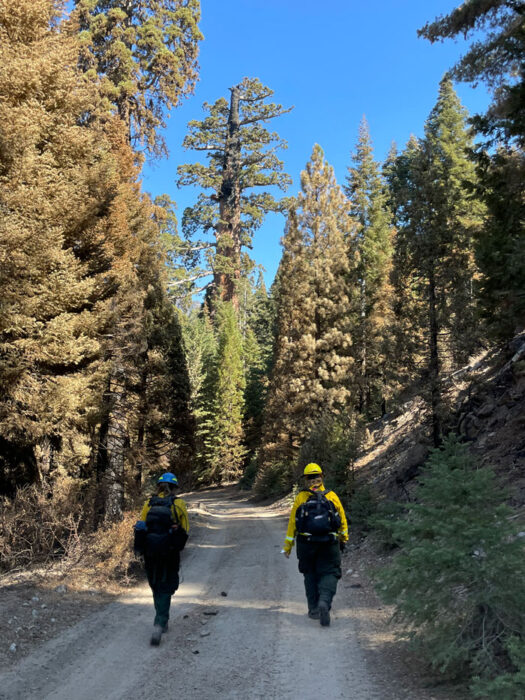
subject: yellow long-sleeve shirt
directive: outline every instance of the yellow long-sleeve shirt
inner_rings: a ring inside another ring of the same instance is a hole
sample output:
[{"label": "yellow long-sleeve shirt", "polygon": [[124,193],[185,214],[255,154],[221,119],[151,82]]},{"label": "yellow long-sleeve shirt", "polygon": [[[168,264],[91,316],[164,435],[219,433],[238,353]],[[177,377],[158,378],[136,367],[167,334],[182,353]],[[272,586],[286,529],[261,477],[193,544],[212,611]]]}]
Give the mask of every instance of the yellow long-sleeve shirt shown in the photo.
[{"label": "yellow long-sleeve shirt", "polygon": [[[172,507],[172,512],[174,521],[178,521],[183,529],[189,534],[189,521],[186,504],[184,500],[177,497],[173,502]],[[149,502],[149,498],[144,504],[141,513],[140,520],[145,521],[148,512],[150,508]],[[163,498],[167,496],[161,491],[158,495]]]},{"label": "yellow long-sleeve shirt", "polygon": [[[296,536],[296,524],[295,524],[297,508],[311,497],[311,492],[303,489],[296,497],[290,515],[285,541],[283,548],[285,552],[290,552],[294,545]],[[338,536],[340,541],[344,542],[348,541],[348,526],[344,510],[338,496],[332,491],[326,492],[326,498],[333,502],[341,518],[341,525],[338,531]],[[322,494],[326,491],[324,485],[319,489]]]}]

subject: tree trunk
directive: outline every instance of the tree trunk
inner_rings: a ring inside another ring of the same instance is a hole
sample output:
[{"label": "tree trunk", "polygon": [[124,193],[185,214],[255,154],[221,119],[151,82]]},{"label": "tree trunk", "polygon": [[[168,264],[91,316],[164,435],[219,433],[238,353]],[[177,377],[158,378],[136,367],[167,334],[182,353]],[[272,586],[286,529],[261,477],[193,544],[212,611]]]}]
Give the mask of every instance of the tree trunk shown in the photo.
[{"label": "tree trunk", "polygon": [[438,344],[438,322],[437,317],[436,286],[434,272],[432,266],[428,274],[429,291],[429,329],[430,333],[429,342],[429,373],[431,401],[433,443],[437,448],[441,443],[441,421],[440,412],[441,402],[440,379],[440,366]]},{"label": "tree trunk", "polygon": [[363,415],[367,413],[370,404],[369,397],[369,388],[367,374],[368,370],[367,365],[367,349],[366,308],[366,281],[363,276],[360,285],[360,341],[361,345],[359,355],[360,374],[359,383],[360,388],[359,393],[359,412]]},{"label": "tree trunk", "polygon": [[223,301],[231,302],[237,310],[239,306],[238,293],[238,284],[241,274],[241,233],[240,226],[241,218],[240,185],[239,179],[241,154],[239,107],[240,97],[240,89],[238,85],[231,89],[231,98],[228,122],[228,130],[224,153],[221,188],[219,195],[219,223],[216,233],[216,258],[213,283],[216,296]]},{"label": "tree trunk", "polygon": [[108,413],[100,428],[99,453],[97,463],[98,498],[97,517],[97,525],[101,523],[106,525],[119,521],[122,517],[124,489],[123,485],[124,467],[124,454],[126,439],[126,412],[125,399],[124,372],[121,367],[115,367],[109,380],[108,393]]},{"label": "tree trunk", "polygon": [[147,452],[146,427],[148,400],[147,393],[148,371],[148,352],[147,350],[141,354],[141,366],[142,368],[140,378],[139,401],[139,407],[137,419],[138,423],[137,430],[137,446],[138,458],[136,462],[134,480],[139,494],[142,486],[142,478]]},{"label": "tree trunk", "polygon": [[53,447],[50,438],[46,436],[39,441],[34,450],[34,454],[36,462],[38,478],[39,483],[42,484],[49,475],[53,462]]}]

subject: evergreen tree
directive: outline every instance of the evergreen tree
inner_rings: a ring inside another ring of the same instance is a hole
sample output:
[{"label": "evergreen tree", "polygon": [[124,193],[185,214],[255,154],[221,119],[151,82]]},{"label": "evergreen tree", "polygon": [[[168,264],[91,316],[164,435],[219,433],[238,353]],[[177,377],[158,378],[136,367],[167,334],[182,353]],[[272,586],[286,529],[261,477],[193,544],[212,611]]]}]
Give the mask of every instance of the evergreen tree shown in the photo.
[{"label": "evergreen tree", "polygon": [[78,46],[75,38],[65,36],[56,23],[63,9],[62,3],[45,0],[18,3],[10,0],[0,7],[0,116],[3,125],[0,135],[0,256],[2,271],[0,278],[0,380],[3,394],[0,403],[0,432],[9,461],[5,474],[6,482],[43,481],[58,469],[77,476],[88,456],[90,423],[97,411],[103,368],[101,361],[101,338],[107,319],[107,299],[112,293],[113,252],[99,215],[107,203],[115,169],[108,133],[119,125],[94,123],[88,128],[80,125],[85,111],[98,103],[96,88],[76,71]]},{"label": "evergreen tree", "polygon": [[358,262],[357,273],[359,289],[359,319],[354,338],[354,354],[358,375],[360,412],[372,418],[377,415],[385,401],[388,391],[385,378],[385,365],[391,344],[389,336],[392,322],[390,275],[393,251],[393,232],[390,213],[387,206],[385,188],[380,175],[379,166],[374,160],[367,122],[364,118],[360,127],[358,144],[353,158],[354,164],[349,169],[345,191],[352,205],[352,215],[356,221]]},{"label": "evergreen tree", "polygon": [[195,423],[190,407],[190,387],[179,318],[164,289],[166,277],[163,267],[163,258],[159,255],[160,243],[157,238],[158,231],[150,218],[149,225],[151,232],[150,244],[144,246],[140,269],[140,284],[145,291],[142,352],[135,358],[134,381],[130,382],[129,391],[134,392],[136,396],[134,413],[136,425],[131,427],[132,459],[136,483],[141,484],[148,472],[157,471],[164,465],[165,469],[176,469],[179,480],[189,482],[195,448]]},{"label": "evergreen tree", "polygon": [[455,37],[460,34],[466,36],[488,30],[484,38],[477,38],[466,53],[452,70],[451,75],[457,79],[476,84],[481,78],[493,92],[494,101],[485,115],[476,117],[473,121],[478,130],[493,137],[495,141],[516,141],[522,150],[525,144],[525,119],[523,107],[525,100],[525,69],[523,59],[525,48],[525,39],[523,28],[524,3],[519,0],[467,0],[449,14],[438,18],[433,22],[426,24],[418,33],[433,42]]},{"label": "evergreen tree", "polygon": [[[123,477],[130,469],[133,482],[140,483],[143,468],[158,470],[162,463],[188,471],[193,451],[193,422],[189,406],[190,390],[182,348],[180,329],[163,291],[166,281],[163,271],[162,245],[155,215],[156,211],[148,197],[141,195],[134,155],[128,144],[123,141],[116,145],[119,183],[116,195],[108,208],[107,225],[108,234],[114,237],[116,249],[115,292],[110,304],[111,311],[104,346],[107,373],[97,444],[98,518],[107,522],[120,519],[124,501]],[[162,418],[157,424],[153,402],[161,400]],[[169,327],[170,337],[165,336]]]},{"label": "evergreen tree", "polygon": [[272,298],[268,295],[262,274],[260,273],[255,289],[251,295],[247,312],[247,321],[243,340],[246,383],[245,400],[245,414],[244,418],[246,439],[246,444],[249,451],[254,452],[260,442],[264,407],[266,402],[268,387],[268,378],[270,374],[273,348],[275,319],[274,304]]},{"label": "evergreen tree", "polygon": [[201,311],[194,307],[186,314],[181,314],[184,351],[190,386],[190,409],[195,421],[195,444],[196,458],[195,471],[197,476],[205,475],[209,465],[207,458],[207,446],[211,441],[211,435],[214,397],[215,371],[217,351],[217,341],[212,323],[205,307]]},{"label": "evergreen tree", "polygon": [[298,213],[291,211],[283,244],[283,255],[277,277],[276,296],[277,332],[274,363],[265,418],[258,482],[264,484],[267,471],[271,472],[276,464],[284,474],[284,480],[290,477],[302,444],[316,423],[332,415],[338,415],[348,407],[352,396],[352,332],[355,325],[355,302],[352,282],[355,278],[355,257],[353,226],[348,203],[337,183],[320,147],[315,145],[311,159],[302,175],[302,191],[297,198]]},{"label": "evergreen tree", "polygon": [[474,258],[474,236],[480,228],[484,211],[483,206],[474,191],[477,179],[474,164],[469,156],[472,150],[472,134],[466,130],[467,113],[460,103],[449,78],[445,77],[441,83],[437,102],[425,126],[424,151],[423,187],[428,182],[428,201],[429,209],[425,216],[434,229],[428,240],[429,247],[437,243],[441,266],[440,272],[444,310],[452,336],[450,349],[456,366],[463,364],[476,345],[477,333],[474,287],[477,270]]},{"label": "evergreen tree", "polygon": [[117,0],[75,0],[76,11],[75,15],[83,45],[82,64],[84,70],[98,74],[102,80],[101,84],[105,95],[127,127],[130,143],[136,148],[144,144],[148,153],[158,155],[165,152],[165,144],[158,132],[164,125],[165,111],[177,106],[184,97],[192,92],[197,78],[197,62],[198,43],[203,38],[198,27],[200,16],[200,0],[128,0],[124,3]]},{"label": "evergreen tree", "polygon": [[460,35],[476,37],[469,50],[452,69],[452,75],[459,80],[476,84],[482,79],[493,93],[493,101],[484,115],[476,115],[471,121],[476,129],[489,138],[487,142],[477,147],[478,174],[481,186],[480,190],[488,209],[488,222],[480,237],[477,253],[477,259],[483,274],[481,282],[483,311],[495,336],[506,338],[523,325],[524,311],[523,283],[525,272],[523,253],[525,236],[521,191],[523,187],[525,132],[525,64],[523,60],[525,41],[523,27],[525,6],[523,2],[511,0],[469,0],[446,15],[426,25],[418,33],[433,42]]},{"label": "evergreen tree", "polygon": [[473,142],[465,127],[466,115],[453,89],[450,79],[446,76],[440,84],[438,100],[425,125],[425,137],[417,150],[414,144],[397,171],[405,171],[398,185],[397,195],[406,197],[398,211],[398,217],[404,226],[397,236],[397,263],[402,262],[402,270],[398,271],[400,278],[408,276],[408,289],[414,289],[422,303],[418,308],[425,312],[425,367],[432,411],[434,441],[437,446],[440,440],[443,409],[441,386],[441,374],[444,369],[462,365],[473,350],[479,337],[476,321],[476,303],[474,292],[476,269],[474,260],[473,237],[481,223],[482,205],[472,194],[476,180],[473,163],[467,153]]},{"label": "evergreen tree", "polygon": [[[179,166],[179,185],[197,185],[207,190],[211,190],[211,194],[200,193],[196,205],[184,211],[182,225],[185,238],[192,243],[189,249],[197,252],[213,250],[206,260],[211,261],[211,268],[197,269],[192,276],[197,280],[212,274],[211,295],[224,301],[230,301],[238,308],[238,286],[243,270],[243,249],[250,247],[254,231],[258,229],[269,211],[279,211],[283,207],[268,191],[253,192],[254,188],[268,188],[274,185],[284,190],[289,183],[289,177],[282,173],[282,163],[275,154],[276,149],[285,147],[285,143],[274,133],[269,132],[264,125],[271,120],[287,112],[281,105],[265,101],[274,93],[255,79],[245,78],[240,84],[230,88],[231,95],[230,102],[222,97],[212,105],[205,103],[203,108],[210,114],[202,121],[192,121],[189,125],[189,132],[184,141],[184,148],[205,152],[209,161],[207,165],[201,163]],[[197,231],[214,236],[214,242],[195,241]]]},{"label": "evergreen tree", "polygon": [[217,483],[240,476],[245,452],[243,426],[244,398],[245,380],[243,362],[242,338],[239,330],[236,312],[231,303],[220,304],[217,315],[217,327],[218,343],[214,379],[213,412],[211,418],[211,429],[207,446],[208,467],[204,476],[206,480]]},{"label": "evergreen tree", "polygon": [[478,173],[480,180],[480,194],[487,205],[487,215],[485,224],[477,237],[476,260],[482,274],[480,281],[480,297],[483,314],[493,335],[502,339],[507,339],[522,329],[525,323],[525,202],[522,195],[525,178],[525,156],[516,149],[502,147],[490,157],[485,154],[478,162]]},{"label": "evergreen tree", "polygon": [[[392,563],[379,574],[379,591],[384,600],[396,606],[394,618],[401,622],[407,637],[418,643],[433,666],[443,672],[458,673],[465,670],[486,680],[510,670],[508,645],[525,634],[523,581],[525,576],[524,541],[518,534],[520,525],[505,501],[505,495],[496,483],[494,474],[489,468],[477,468],[465,447],[449,437],[440,449],[434,450],[419,481],[414,502],[408,505],[407,517],[385,523],[393,532],[393,539],[401,548]],[[491,697],[519,698],[519,679],[512,694]]]},{"label": "evergreen tree", "polygon": [[[98,494],[93,513],[91,499],[83,500],[85,522],[110,522],[120,518],[125,501],[124,484],[139,480],[144,463],[151,464],[168,452],[172,460],[191,451],[192,431],[180,337],[171,307],[165,297],[159,232],[150,200],[139,192],[138,171],[121,119],[105,114],[97,84],[78,68],[78,37],[58,22],[63,4],[40,0],[32,4],[8,2],[1,8],[0,114],[5,124],[0,137],[1,276],[0,281],[0,381],[3,389],[0,404],[0,439],[9,459],[2,487],[37,481],[48,483],[53,498],[53,480],[62,476],[81,477],[89,492]],[[153,401],[163,408],[163,419],[153,419]],[[170,338],[159,338],[160,327],[170,331]]]},{"label": "evergreen tree", "polygon": [[[294,464],[307,429],[304,419],[309,417],[309,398],[303,394],[304,379],[312,375],[311,353],[306,350],[303,336],[313,325],[312,307],[308,296],[311,291],[308,264],[295,210],[291,210],[282,242],[283,252],[274,284],[276,312],[276,335],[271,379],[263,419],[263,430],[256,485],[260,490],[286,488],[292,479]],[[268,484],[268,474],[275,474],[276,484]]]},{"label": "evergreen tree", "polygon": [[393,390],[400,391],[421,376],[421,368],[424,363],[425,305],[412,272],[413,268],[411,250],[411,207],[413,202],[417,201],[418,194],[413,178],[420,156],[421,146],[416,137],[411,136],[405,150],[398,154],[395,146],[391,149],[383,169],[388,187],[387,191],[388,205],[391,211],[396,230],[392,263],[391,280],[393,292],[392,299],[393,322],[391,331],[392,341],[391,355],[392,359],[389,365],[389,377]]}]

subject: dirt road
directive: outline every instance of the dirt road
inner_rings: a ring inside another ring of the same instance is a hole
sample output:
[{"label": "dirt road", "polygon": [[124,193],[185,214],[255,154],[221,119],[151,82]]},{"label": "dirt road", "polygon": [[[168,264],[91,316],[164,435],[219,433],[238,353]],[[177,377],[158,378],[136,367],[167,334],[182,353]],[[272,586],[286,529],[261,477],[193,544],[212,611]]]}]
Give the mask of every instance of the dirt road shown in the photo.
[{"label": "dirt road", "polygon": [[434,696],[406,682],[384,651],[381,635],[367,634],[367,615],[372,613],[359,597],[360,589],[351,587],[352,579],[343,577],[334,604],[331,627],[325,628],[307,618],[302,578],[294,554],[288,561],[280,553],[287,517],[271,508],[252,505],[234,489],[218,489],[191,495],[188,500],[193,528],[182,562],[182,584],[173,599],[169,631],[157,649],[148,645],[154,613],[148,585],[141,585],[115,602],[101,608],[41,646],[0,677],[0,698],[7,700],[46,698],[56,700],[142,700],[153,697],[161,700],[176,697],[207,699],[218,698],[300,698],[304,700],[323,698],[430,700]]}]

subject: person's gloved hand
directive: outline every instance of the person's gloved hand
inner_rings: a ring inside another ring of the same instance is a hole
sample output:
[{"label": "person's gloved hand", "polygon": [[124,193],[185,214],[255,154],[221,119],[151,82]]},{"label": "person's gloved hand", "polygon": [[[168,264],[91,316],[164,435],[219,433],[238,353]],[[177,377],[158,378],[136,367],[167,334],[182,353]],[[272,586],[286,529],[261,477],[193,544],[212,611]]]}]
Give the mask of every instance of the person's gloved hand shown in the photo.
[{"label": "person's gloved hand", "polygon": [[343,553],[345,552],[346,548],[346,543],[342,541],[340,541],[339,544],[340,552]]}]

